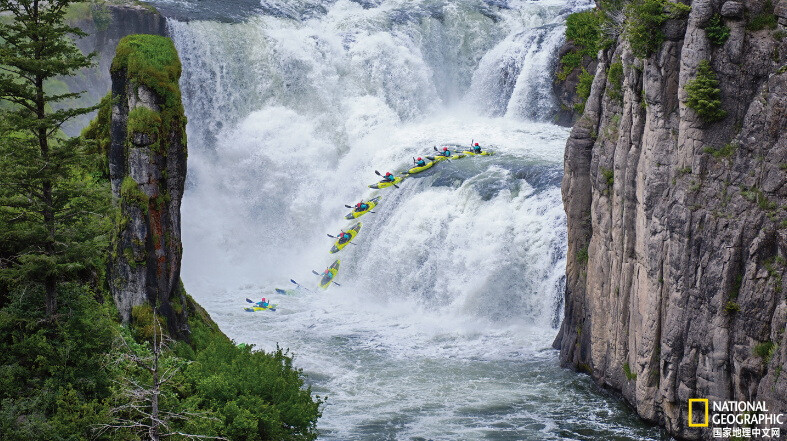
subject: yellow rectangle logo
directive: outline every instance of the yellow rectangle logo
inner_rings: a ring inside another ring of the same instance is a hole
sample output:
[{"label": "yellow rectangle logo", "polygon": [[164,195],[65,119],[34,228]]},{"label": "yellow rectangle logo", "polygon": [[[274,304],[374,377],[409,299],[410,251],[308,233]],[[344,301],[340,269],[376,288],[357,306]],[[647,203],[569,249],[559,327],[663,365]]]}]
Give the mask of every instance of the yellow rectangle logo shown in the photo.
[{"label": "yellow rectangle logo", "polygon": [[[708,427],[709,423],[709,399],[688,399],[688,427]],[[705,410],[704,413],[704,423],[694,423],[693,414],[693,403],[704,403]]]}]

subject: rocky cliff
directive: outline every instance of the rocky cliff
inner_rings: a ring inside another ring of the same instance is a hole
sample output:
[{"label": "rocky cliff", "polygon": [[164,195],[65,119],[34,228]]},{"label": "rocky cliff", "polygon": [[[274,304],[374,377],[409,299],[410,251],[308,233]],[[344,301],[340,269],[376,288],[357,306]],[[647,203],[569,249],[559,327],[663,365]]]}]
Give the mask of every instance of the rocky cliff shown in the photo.
[{"label": "rocky cliff", "polygon": [[180,267],[182,252],[180,225],[180,207],[186,175],[186,157],[185,119],[178,82],[181,72],[181,64],[172,41],[165,37],[149,35],[133,35],[121,39],[111,66],[112,83],[110,143],[108,151],[111,187],[120,204],[120,213],[109,272],[112,295],[124,322],[132,321],[139,316],[149,314],[151,307],[166,319],[170,333],[180,336],[188,336],[186,297],[180,283]]},{"label": "rocky cliff", "polygon": [[[125,36],[135,34],[146,34],[166,36],[166,19],[154,8],[138,1],[113,1],[72,4],[67,15],[67,24],[80,28],[89,35],[76,40],[77,45],[84,54],[96,52],[95,67],[82,71],[80,75],[62,78],[72,92],[86,92],[79,104],[86,106],[96,104],[112,86],[109,72],[118,42]],[[93,118],[92,114],[71,121],[63,128],[68,134],[75,135]]]},{"label": "rocky cliff", "polygon": [[[787,317],[787,151],[787,2],[695,0],[689,10],[661,2],[657,20],[628,3],[616,12],[612,3],[600,3],[605,16],[604,37],[611,40],[601,49],[583,114],[574,126],[566,146],[563,197],[568,220],[568,257],[564,320],[555,344],[563,364],[590,374],[600,384],[620,391],[643,418],[661,424],[676,438],[710,440],[711,430],[687,427],[687,399],[765,401],[770,412],[787,413]],[[637,5],[656,4],[657,0],[638,0]]]}]

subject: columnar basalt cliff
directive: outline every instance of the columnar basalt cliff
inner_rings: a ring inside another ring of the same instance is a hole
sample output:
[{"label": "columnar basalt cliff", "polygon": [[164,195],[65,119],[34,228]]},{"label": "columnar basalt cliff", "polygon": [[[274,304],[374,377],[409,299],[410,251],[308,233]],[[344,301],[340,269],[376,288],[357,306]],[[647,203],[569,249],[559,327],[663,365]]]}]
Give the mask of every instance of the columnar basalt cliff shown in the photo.
[{"label": "columnar basalt cliff", "polygon": [[[660,27],[664,39],[647,55],[636,57],[625,30],[631,18],[618,27],[624,32],[600,52],[590,95],[566,145],[563,196],[568,218],[568,257],[564,323],[555,342],[563,364],[590,374],[600,384],[620,391],[643,418],[663,425],[671,435],[686,439],[710,439],[709,429],[690,429],[687,424],[687,399],[764,401],[771,412],[787,413],[787,214],[787,40],[787,0],[773,7],[769,1],[695,0],[684,14],[672,14]],[[622,69],[622,76],[609,73]]]},{"label": "columnar basalt cliff", "polygon": [[132,35],[121,40],[111,67],[112,89],[109,167],[112,189],[120,204],[117,239],[113,245],[113,257],[110,270],[110,283],[113,297],[124,322],[133,321],[135,315],[148,313],[152,307],[167,320],[170,333],[181,336],[188,335],[186,296],[180,285],[180,267],[182,251],[180,225],[180,207],[186,175],[186,158],[185,119],[178,85],[181,69],[179,58],[172,42],[168,38],[149,35]]}]

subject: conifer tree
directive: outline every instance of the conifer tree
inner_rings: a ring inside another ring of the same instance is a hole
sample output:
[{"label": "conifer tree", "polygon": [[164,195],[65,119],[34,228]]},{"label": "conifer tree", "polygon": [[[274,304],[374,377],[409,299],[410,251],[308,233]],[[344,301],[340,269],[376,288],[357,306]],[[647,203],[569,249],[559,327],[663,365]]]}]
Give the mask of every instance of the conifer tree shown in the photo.
[{"label": "conifer tree", "polygon": [[105,242],[102,218],[107,214],[107,190],[100,185],[87,168],[88,161],[77,139],[68,139],[60,129],[63,123],[76,116],[91,112],[95,107],[67,108],[64,102],[79,97],[82,93],[52,93],[48,85],[58,77],[74,75],[81,69],[92,65],[92,54],[84,55],[68,37],[85,35],[81,30],[64,24],[64,13],[73,0],[0,0],[0,146],[0,281],[7,286],[32,285],[44,293],[46,315],[51,317],[56,313],[58,284],[75,278],[79,272],[96,265]]}]

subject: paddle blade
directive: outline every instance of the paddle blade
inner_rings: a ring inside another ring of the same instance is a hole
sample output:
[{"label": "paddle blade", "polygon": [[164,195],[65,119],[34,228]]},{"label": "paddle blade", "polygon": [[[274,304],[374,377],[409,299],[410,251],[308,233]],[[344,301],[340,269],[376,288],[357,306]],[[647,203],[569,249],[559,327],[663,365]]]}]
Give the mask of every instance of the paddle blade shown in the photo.
[{"label": "paddle blade", "polygon": [[337,285],[337,286],[341,286],[342,285],[338,283],[334,281],[335,282],[331,282],[333,283]]},{"label": "paddle blade", "polygon": [[299,285],[297,282],[292,279],[290,279],[290,282],[296,285]]},{"label": "paddle blade", "polygon": [[382,175],[379,171],[375,170],[375,174],[379,175],[377,176],[382,176]]},{"label": "paddle blade", "polygon": [[248,298],[246,298],[246,301],[249,303],[255,303],[255,302]]},{"label": "paddle blade", "polygon": [[337,238],[334,236],[329,234],[325,234],[329,237],[332,238]]},{"label": "paddle blade", "polygon": [[314,270],[312,270],[312,273],[315,275],[320,276],[322,275]]}]

